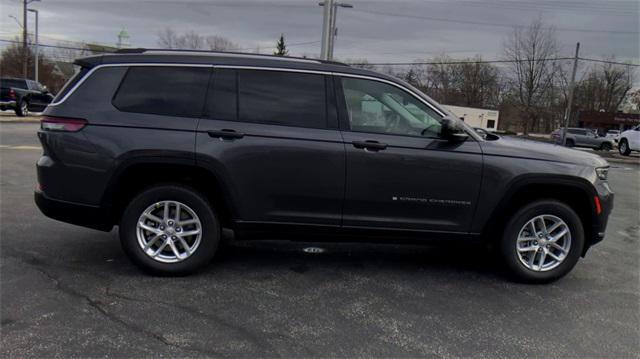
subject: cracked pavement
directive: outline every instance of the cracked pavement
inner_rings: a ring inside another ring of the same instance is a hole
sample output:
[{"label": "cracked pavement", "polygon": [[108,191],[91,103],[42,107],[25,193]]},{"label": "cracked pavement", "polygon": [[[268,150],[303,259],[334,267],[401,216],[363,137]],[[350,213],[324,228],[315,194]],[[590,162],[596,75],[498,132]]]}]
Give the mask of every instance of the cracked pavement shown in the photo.
[{"label": "cracked pavement", "polygon": [[303,244],[283,242],[241,244],[228,249],[200,274],[181,278],[161,278],[143,274],[127,260],[120,247],[116,232],[106,233],[57,222],[41,215],[33,202],[32,193],[35,183],[35,162],[39,155],[35,124],[0,124],[0,143],[12,148],[0,148],[0,356],[6,357],[468,357],[640,357],[640,172],[637,165],[618,165],[610,171],[611,186],[618,194],[605,241],[593,248],[566,278],[550,285],[527,285],[511,283],[502,277],[486,253],[476,248],[332,244],[314,244],[327,250],[321,254],[302,253]]}]

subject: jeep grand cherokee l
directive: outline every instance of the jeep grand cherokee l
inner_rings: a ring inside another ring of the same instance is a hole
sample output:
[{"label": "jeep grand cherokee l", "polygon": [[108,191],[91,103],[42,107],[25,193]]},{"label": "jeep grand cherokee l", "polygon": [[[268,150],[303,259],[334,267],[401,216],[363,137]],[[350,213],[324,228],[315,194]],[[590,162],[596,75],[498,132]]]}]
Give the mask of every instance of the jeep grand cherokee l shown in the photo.
[{"label": "jeep grand cherokee l", "polygon": [[46,110],[38,135],[45,152],[37,163],[38,183],[34,199],[44,214],[59,220],[107,231],[117,224],[124,252],[139,266],[156,274],[186,274],[203,267],[214,255],[224,232],[238,239],[369,240],[393,242],[447,240],[462,246],[473,241],[490,244],[516,279],[538,283],[557,279],[570,271],[589,247],[602,239],[614,197],[607,183],[608,163],[598,156],[558,146],[491,136],[487,141],[441,106],[405,82],[389,76],[336,63],[313,60],[254,55],[132,49],[122,53],[89,57],[75,61],[82,69]]}]

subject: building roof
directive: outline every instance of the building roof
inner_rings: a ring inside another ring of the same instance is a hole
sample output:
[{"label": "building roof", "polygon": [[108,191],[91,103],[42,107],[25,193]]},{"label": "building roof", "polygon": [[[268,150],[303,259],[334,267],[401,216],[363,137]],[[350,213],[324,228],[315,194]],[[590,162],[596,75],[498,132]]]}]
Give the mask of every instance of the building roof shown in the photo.
[{"label": "building roof", "polygon": [[578,121],[601,124],[617,125],[622,124],[640,124],[640,114],[625,113],[619,112],[614,113],[614,112],[585,111],[584,111],[579,111],[578,116]]}]

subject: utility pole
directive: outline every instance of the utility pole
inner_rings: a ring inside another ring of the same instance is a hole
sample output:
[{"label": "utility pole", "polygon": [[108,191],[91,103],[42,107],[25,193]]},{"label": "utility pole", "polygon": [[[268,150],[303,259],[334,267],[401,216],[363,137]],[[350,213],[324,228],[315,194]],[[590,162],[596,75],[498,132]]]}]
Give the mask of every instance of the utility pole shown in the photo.
[{"label": "utility pole", "polygon": [[28,0],[23,0],[23,44],[22,48],[23,66],[23,77],[26,78],[28,77],[28,62],[27,39],[27,10]]},{"label": "utility pole", "polygon": [[333,8],[333,0],[326,0],[323,2],[319,3],[320,6],[324,6],[323,13],[322,41],[321,44],[321,52],[320,56],[322,60],[328,60],[331,32],[331,12]]},{"label": "utility pole", "polygon": [[353,8],[353,5],[345,3],[341,3],[333,0],[325,0],[324,2],[320,2],[318,6],[324,6],[323,27],[322,35],[321,60],[333,60],[333,52],[335,41],[337,34],[336,22],[337,14],[337,7],[349,8]]},{"label": "utility pole", "polygon": [[568,129],[570,117],[571,117],[572,108],[575,86],[575,80],[577,69],[579,57],[579,52],[580,44],[579,41],[576,45],[576,49],[575,54],[569,91],[569,95],[567,108],[565,112],[564,126],[562,138],[562,145],[566,147],[566,137]]},{"label": "utility pole", "polygon": [[38,67],[39,63],[39,29],[38,31],[39,25],[39,15],[38,10],[34,9],[28,9],[29,12],[33,12],[35,15],[35,59],[34,80],[39,83],[39,71]]}]

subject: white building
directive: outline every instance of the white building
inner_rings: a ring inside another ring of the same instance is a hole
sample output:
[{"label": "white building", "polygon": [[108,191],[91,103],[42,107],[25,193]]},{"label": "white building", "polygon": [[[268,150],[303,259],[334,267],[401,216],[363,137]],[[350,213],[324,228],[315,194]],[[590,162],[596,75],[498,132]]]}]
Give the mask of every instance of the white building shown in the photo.
[{"label": "white building", "polygon": [[464,107],[448,105],[443,105],[470,126],[481,128],[487,130],[494,131],[498,129],[499,111],[487,109]]}]

